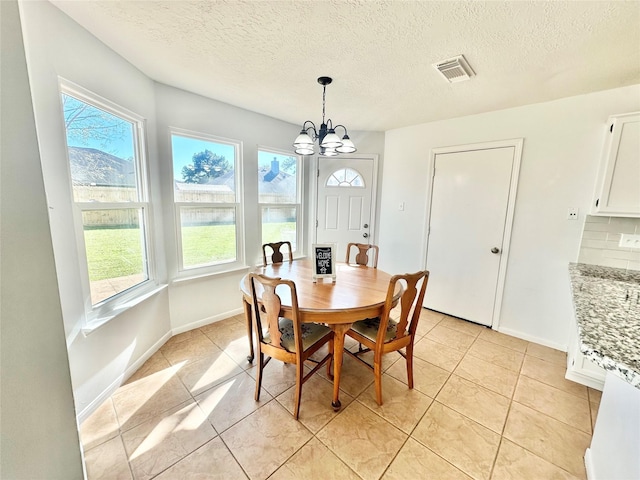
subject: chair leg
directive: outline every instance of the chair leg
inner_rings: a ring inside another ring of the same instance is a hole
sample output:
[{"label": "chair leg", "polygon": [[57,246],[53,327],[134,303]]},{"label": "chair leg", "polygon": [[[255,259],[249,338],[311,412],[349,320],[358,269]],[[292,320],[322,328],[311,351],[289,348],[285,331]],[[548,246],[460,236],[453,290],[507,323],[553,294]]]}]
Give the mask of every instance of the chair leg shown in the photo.
[{"label": "chair leg", "polygon": [[381,358],[378,362],[374,361],[374,370],[375,386],[377,404],[381,406],[383,402],[382,399],[382,371]]},{"label": "chair leg", "polygon": [[243,300],[243,304],[245,312],[245,316],[249,346],[249,354],[247,357],[247,362],[252,363],[254,359],[254,347],[253,343],[252,322],[253,322],[252,315],[252,309],[250,304]]},{"label": "chair leg", "polygon": [[413,343],[410,343],[406,348],[406,358],[407,376],[409,390],[414,388],[413,369]]},{"label": "chair leg", "polygon": [[260,393],[261,389],[262,377],[264,365],[264,354],[259,351],[257,360],[258,360],[257,370],[256,377],[256,388],[254,397],[255,401],[259,401]]},{"label": "chair leg", "polygon": [[296,388],[295,392],[294,413],[294,419],[298,420],[300,406],[302,386],[304,373],[304,365],[302,361],[298,361],[300,362],[296,365]]}]

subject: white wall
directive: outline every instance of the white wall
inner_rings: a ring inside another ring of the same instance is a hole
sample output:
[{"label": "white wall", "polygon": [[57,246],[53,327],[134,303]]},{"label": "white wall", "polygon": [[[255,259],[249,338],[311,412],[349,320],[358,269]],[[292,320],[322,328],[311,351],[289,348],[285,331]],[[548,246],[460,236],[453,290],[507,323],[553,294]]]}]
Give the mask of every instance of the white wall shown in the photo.
[{"label": "white wall", "polygon": [[[245,254],[245,261],[248,267],[262,262],[260,218],[260,210],[258,206],[258,149],[263,148],[291,152],[293,140],[299,131],[295,125],[162,84],[156,84],[157,126],[161,174],[166,246],[168,252],[167,267],[170,278],[175,278],[178,273],[175,217],[173,204],[171,150],[169,128],[173,127],[213,135],[240,142],[242,146],[242,160]],[[170,287],[171,324],[174,334],[200,326],[241,312],[241,298],[239,283],[247,268],[236,272],[174,283]],[[351,136],[361,151],[382,153],[384,138],[381,132],[353,132]],[[308,197],[311,192],[309,182],[316,180],[310,167],[311,162],[308,158],[303,161],[305,207],[310,207]],[[309,224],[305,219],[314,216],[308,211],[303,211],[303,233],[305,248],[310,243]]]},{"label": "white wall", "polygon": [[[425,221],[428,209],[430,181],[427,177],[431,148],[524,137],[522,161],[504,295],[499,326],[501,331],[565,350],[568,339],[569,320],[573,314],[568,279],[567,263],[577,259],[584,218],[591,204],[608,115],[640,110],[640,85],[562,99],[556,101],[388,131],[385,138],[385,165],[383,171],[380,248],[380,268],[391,272],[412,271],[425,264]],[[567,221],[567,210],[570,206],[580,208],[579,221]],[[405,202],[405,210],[401,212],[397,207],[400,201]]]},{"label": "white wall", "polygon": [[[291,144],[297,132],[293,125],[162,84],[156,84],[158,147],[161,167],[163,205],[167,251],[171,252],[167,257],[167,266],[170,278],[175,278],[178,272],[175,217],[173,204],[172,163],[169,127],[175,127],[241,142],[242,156],[242,193],[244,212],[246,265],[254,265],[261,260],[261,237],[257,185],[258,160],[257,156],[258,148],[269,148],[284,151],[291,151]],[[238,285],[247,268],[236,272],[171,284],[170,291],[171,322],[175,334],[241,312],[241,295]]]},{"label": "white wall", "polygon": [[[48,2],[21,2],[21,19],[24,25],[26,50],[50,219],[62,308],[76,407],[81,421],[172,335],[241,312],[241,299],[238,283],[248,269],[173,283],[177,270],[176,235],[173,203],[171,154],[169,126],[232,139],[242,142],[245,259],[247,265],[254,265],[261,257],[259,215],[257,203],[257,147],[289,151],[300,127],[154,82],[139,71]],[[60,105],[58,80],[60,76],[146,118],[155,253],[159,284],[168,284],[169,288],[120,315],[86,337],[81,331],[84,324],[84,303],[80,281],[66,150],[63,117]],[[360,152],[378,154],[382,160],[384,136],[381,132],[357,132],[349,132]],[[315,178],[305,158],[304,190],[308,208],[310,184]],[[304,211],[304,243],[310,243],[309,227],[312,214]]]},{"label": "white wall", "polygon": [[[170,328],[168,293],[166,289],[142,304],[123,313],[86,337],[80,330],[86,324],[72,214],[72,202],[65,142],[65,133],[58,86],[58,76],[78,84],[146,118],[148,130],[148,150],[152,202],[159,197],[159,168],[155,132],[155,95],[153,82],[49,3],[39,1],[20,3],[30,81],[48,206],[71,374],[77,411],[81,418],[98,405],[109,392],[148,355],[158,348]],[[159,258],[158,267],[159,282],[166,282],[165,255],[162,240],[162,217],[157,210],[153,222],[155,243],[154,249]]]},{"label": "white wall", "polygon": [[2,57],[0,88],[0,119],[2,168],[0,172],[1,282],[0,294],[1,350],[0,477],[6,479],[82,479],[83,471],[62,318],[42,174],[17,2],[1,1],[0,6]]}]

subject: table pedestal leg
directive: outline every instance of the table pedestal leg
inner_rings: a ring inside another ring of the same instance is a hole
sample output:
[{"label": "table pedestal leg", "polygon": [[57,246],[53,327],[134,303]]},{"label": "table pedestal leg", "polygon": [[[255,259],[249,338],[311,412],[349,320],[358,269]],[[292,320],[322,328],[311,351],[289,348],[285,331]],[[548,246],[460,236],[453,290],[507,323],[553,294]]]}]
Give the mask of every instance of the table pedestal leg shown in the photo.
[{"label": "table pedestal leg", "polygon": [[344,341],[346,332],[350,329],[352,324],[335,324],[330,326],[334,333],[334,353],[333,357],[334,375],[334,385],[332,406],[337,412],[341,407],[341,403],[339,399],[339,386],[343,357]]},{"label": "table pedestal leg", "polygon": [[254,357],[254,349],[252,335],[252,306],[243,298],[243,304],[246,321],[247,327],[248,340],[249,340],[250,353],[247,357],[248,362],[252,364]]}]

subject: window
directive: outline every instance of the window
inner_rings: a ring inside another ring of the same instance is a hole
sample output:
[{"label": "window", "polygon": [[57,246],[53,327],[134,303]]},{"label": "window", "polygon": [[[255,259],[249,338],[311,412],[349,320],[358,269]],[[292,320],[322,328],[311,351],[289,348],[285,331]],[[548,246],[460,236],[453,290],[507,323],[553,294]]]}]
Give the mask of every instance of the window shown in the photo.
[{"label": "window", "polygon": [[258,150],[258,190],[261,213],[262,235],[262,244],[281,241],[290,241],[294,253],[300,244],[301,221],[300,188],[301,169],[300,164],[300,157],[264,150]]},{"label": "window", "polygon": [[171,135],[174,181],[174,199],[176,211],[176,223],[178,227],[179,270],[184,271],[206,267],[213,271],[221,271],[229,268],[231,264],[241,261],[240,248],[240,229],[241,221],[239,184],[239,168],[240,144],[201,134],[172,130]]},{"label": "window", "polygon": [[342,168],[333,172],[328,178],[326,182],[326,186],[343,187],[359,187],[364,188],[365,186],[362,176],[356,171],[350,168]]},{"label": "window", "polygon": [[64,115],[66,139],[76,221],[78,242],[81,249],[80,260],[83,266],[84,287],[91,300],[90,319],[97,317],[117,299],[127,299],[141,293],[138,285],[150,285],[149,230],[146,170],[143,145],[144,123],[142,118],[77,87],[68,86],[63,83],[61,87],[61,99]]}]

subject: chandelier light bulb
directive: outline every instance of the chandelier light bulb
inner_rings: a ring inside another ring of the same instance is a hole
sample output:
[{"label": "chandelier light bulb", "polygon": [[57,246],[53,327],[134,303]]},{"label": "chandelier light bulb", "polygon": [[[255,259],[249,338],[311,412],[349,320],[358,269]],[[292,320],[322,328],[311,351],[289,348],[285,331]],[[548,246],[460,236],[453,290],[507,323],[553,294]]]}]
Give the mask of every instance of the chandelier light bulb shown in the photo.
[{"label": "chandelier light bulb", "polygon": [[336,134],[334,129],[329,129],[320,146],[327,148],[331,148],[334,149],[338,147],[342,146],[342,142],[339,136]]},{"label": "chandelier light bulb", "polygon": [[295,153],[299,155],[313,155],[314,151],[313,146],[305,147],[307,146],[303,146],[295,149]]},{"label": "chandelier light bulb", "polygon": [[338,156],[338,152],[333,148],[325,148],[324,151],[321,151],[320,155],[325,157]]},{"label": "chandelier light bulb", "polygon": [[340,153],[352,153],[356,151],[355,145],[353,143],[350,139],[348,135],[345,134],[343,138],[342,139],[342,146],[336,148],[336,151]]},{"label": "chandelier light bulb", "polygon": [[308,146],[313,147],[313,139],[307,134],[305,130],[302,130],[298,136],[295,140],[293,145],[296,147],[303,147]]}]

